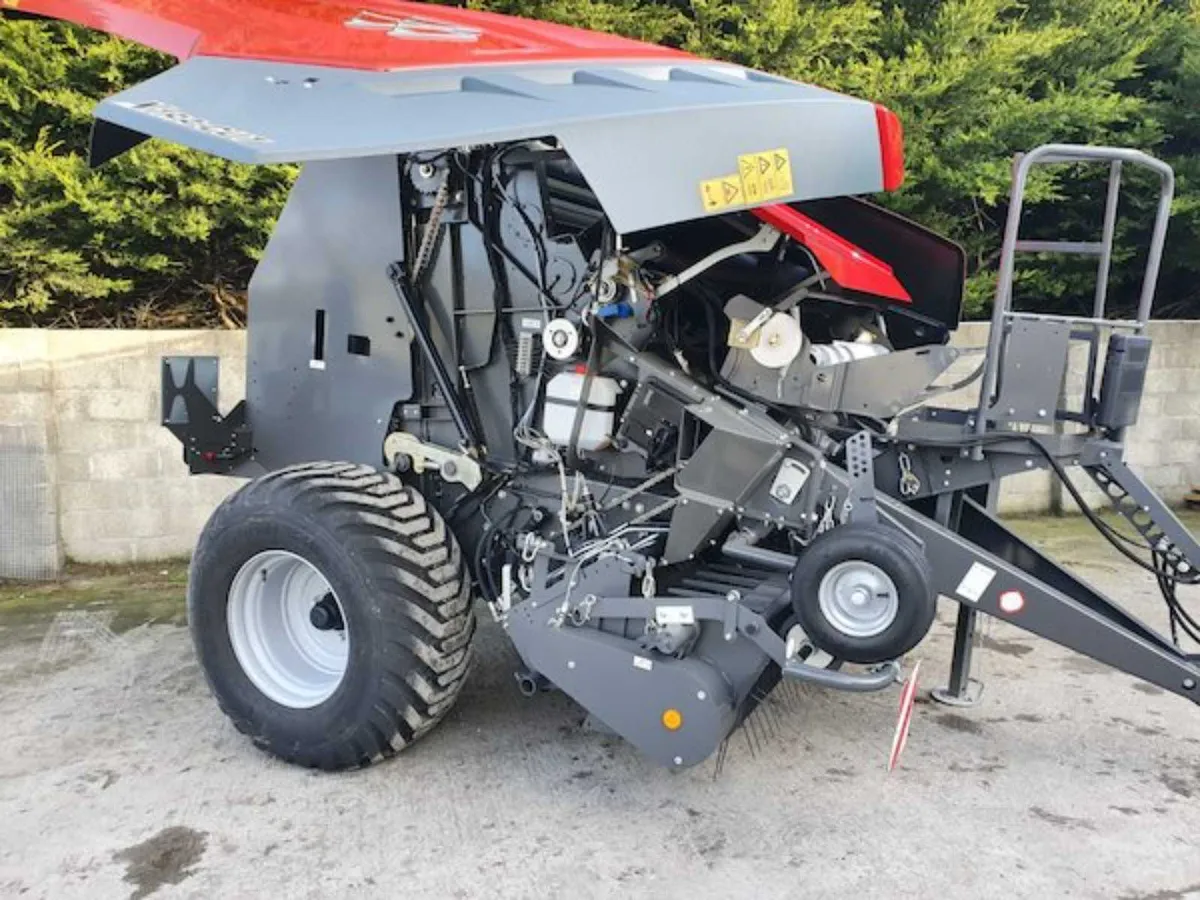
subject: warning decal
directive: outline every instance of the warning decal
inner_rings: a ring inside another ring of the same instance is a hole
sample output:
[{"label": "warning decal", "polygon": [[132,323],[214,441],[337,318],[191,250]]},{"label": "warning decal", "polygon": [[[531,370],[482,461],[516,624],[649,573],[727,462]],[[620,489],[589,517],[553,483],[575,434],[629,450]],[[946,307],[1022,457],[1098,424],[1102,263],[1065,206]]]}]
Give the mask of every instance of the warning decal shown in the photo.
[{"label": "warning decal", "polygon": [[956,589],[956,593],[965,600],[974,603],[978,602],[992,582],[996,574],[995,570],[978,562],[972,562],[971,566],[960,582]]},{"label": "warning decal", "polygon": [[704,209],[710,213],[734,206],[757,204],[790,196],[794,191],[789,151],[784,147],[768,151],[739,155],[736,173],[700,182],[700,188]]},{"label": "warning decal", "polygon": [[736,175],[730,175],[701,182],[701,191],[703,204],[706,211],[714,211],[746,203],[743,192],[742,183]]}]

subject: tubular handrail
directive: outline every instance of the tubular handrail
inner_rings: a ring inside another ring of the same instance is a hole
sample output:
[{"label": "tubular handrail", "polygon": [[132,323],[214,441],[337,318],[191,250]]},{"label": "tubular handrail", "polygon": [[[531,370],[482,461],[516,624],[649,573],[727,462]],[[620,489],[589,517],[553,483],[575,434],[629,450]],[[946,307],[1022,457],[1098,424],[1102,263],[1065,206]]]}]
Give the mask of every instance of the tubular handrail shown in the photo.
[{"label": "tubular handrail", "polygon": [[[1092,317],[1088,322],[1099,323],[1106,321],[1104,316],[1123,164],[1146,167],[1160,176],[1160,195],[1139,300],[1136,322],[1140,329],[1149,319],[1162,259],[1174,190],[1174,172],[1168,164],[1142,151],[1126,148],[1047,143],[1020,156],[1014,167],[1013,184],[1003,240],[986,360],[974,430],[977,435],[986,433],[988,409],[998,388],[1001,366],[1001,349],[1006,323],[1013,314],[1011,310],[1015,257],[1019,249],[1019,231],[1026,183],[1031,169],[1039,164],[1106,162],[1110,164],[1109,180]],[[1062,252],[1081,252],[1082,242],[1063,242]],[[1053,252],[1050,246],[1037,241],[1034,245],[1041,252]]]}]

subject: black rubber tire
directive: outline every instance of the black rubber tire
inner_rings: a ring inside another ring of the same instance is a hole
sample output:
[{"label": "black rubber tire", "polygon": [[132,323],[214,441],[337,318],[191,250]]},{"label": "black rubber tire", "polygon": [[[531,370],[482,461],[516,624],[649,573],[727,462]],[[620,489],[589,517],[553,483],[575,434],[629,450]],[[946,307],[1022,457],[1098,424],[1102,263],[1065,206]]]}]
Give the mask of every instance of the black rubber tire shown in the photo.
[{"label": "black rubber tire", "polygon": [[[841,660],[856,663],[876,663],[898,658],[916,646],[927,634],[935,617],[937,599],[932,587],[932,571],[920,545],[899,530],[883,523],[849,523],[819,535],[801,554],[792,575],[792,601],[798,622],[814,645]],[[898,592],[897,616],[885,631],[869,637],[847,635],[830,623],[820,609],[817,592],[824,576],[833,566],[848,560],[862,560],[878,566],[893,580]]]},{"label": "black rubber tire", "polygon": [[[191,633],[205,676],[222,710],[257,746],[292,763],[329,770],[360,767],[393,755],[432,729],[453,705],[467,674],[475,625],[468,573],[459,546],[439,515],[418,492],[391,475],[356,463],[307,463],[274,472],[246,485],[219,506],[203,530],[189,570],[188,611]],[[242,565],[259,552],[272,549],[292,552],[319,569],[342,605],[350,647],[346,672],[332,696],[313,708],[296,709],[276,703],[254,685],[237,660],[229,635],[227,612],[231,582]]]}]

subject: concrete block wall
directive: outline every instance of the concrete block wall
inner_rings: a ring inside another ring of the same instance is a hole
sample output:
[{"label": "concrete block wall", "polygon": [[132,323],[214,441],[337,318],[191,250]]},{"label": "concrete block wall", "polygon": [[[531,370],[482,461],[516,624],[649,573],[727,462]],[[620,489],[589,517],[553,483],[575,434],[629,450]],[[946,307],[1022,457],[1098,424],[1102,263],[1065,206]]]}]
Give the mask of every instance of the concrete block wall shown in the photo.
[{"label": "concrete block wall", "polygon": [[[0,577],[37,577],[58,568],[64,558],[87,562],[130,563],[188,555],[209,512],[239,483],[236,479],[188,475],[177,439],[159,425],[160,358],[165,355],[209,355],[221,358],[220,405],[225,411],[243,397],[245,376],[245,335],[238,331],[49,331],[0,329],[0,485],[21,479],[35,457],[40,462],[41,494],[37,503],[12,501],[0,488]],[[48,544],[37,572],[29,572],[28,532]]]},{"label": "concrete block wall", "polygon": [[[240,483],[235,479],[187,475],[178,441],[159,425],[159,359],[165,355],[211,355],[221,358],[221,408],[227,410],[244,395],[245,335],[237,331],[49,331],[0,329],[0,578],[51,576],[66,558],[90,562],[138,562],[189,554],[206,518],[217,503]],[[1155,345],[1140,422],[1129,434],[1129,462],[1169,501],[1177,503],[1192,485],[1200,485],[1200,322],[1154,322],[1149,329]],[[1045,511],[1052,504],[1052,478],[1038,471],[1004,481],[1000,510],[1012,513]],[[953,340],[959,347],[983,347],[987,338],[987,323],[964,323]],[[1068,378],[1069,388],[1082,382],[1084,358],[1075,353]],[[968,390],[938,400],[946,405],[968,407],[976,399]],[[963,358],[944,380],[949,383],[969,371],[980,357]],[[1080,486],[1098,503],[1103,499],[1089,483]]]}]

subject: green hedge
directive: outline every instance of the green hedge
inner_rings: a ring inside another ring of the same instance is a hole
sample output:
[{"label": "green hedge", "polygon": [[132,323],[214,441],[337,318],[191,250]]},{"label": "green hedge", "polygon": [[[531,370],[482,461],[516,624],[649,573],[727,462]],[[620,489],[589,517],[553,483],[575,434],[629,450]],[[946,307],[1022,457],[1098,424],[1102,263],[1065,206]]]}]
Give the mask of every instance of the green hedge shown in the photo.
[{"label": "green hedge", "polygon": [[[963,243],[970,261],[968,312],[979,315],[988,305],[1013,153],[1053,140],[1138,146],[1170,160],[1180,180],[1157,313],[1175,316],[1200,316],[1200,85],[1200,3],[1156,0],[687,0],[472,0],[471,5],[627,34],[806,80],[885,103],[898,112],[907,130],[908,182],[885,203]],[[242,290],[294,174],[289,168],[238,167],[155,141],[93,172],[82,158],[94,101],[166,67],[170,61],[145,49],[59,24],[0,21],[0,323],[166,325],[239,323]],[[1101,212],[1100,183],[1060,169],[1037,178],[1028,190],[1028,235],[1088,239],[1097,236]],[[1062,309],[1085,300],[1093,290],[1086,262],[1032,261],[1020,271],[1018,296]],[[1124,205],[1112,300],[1127,306],[1134,302],[1151,205],[1148,192]]]}]

